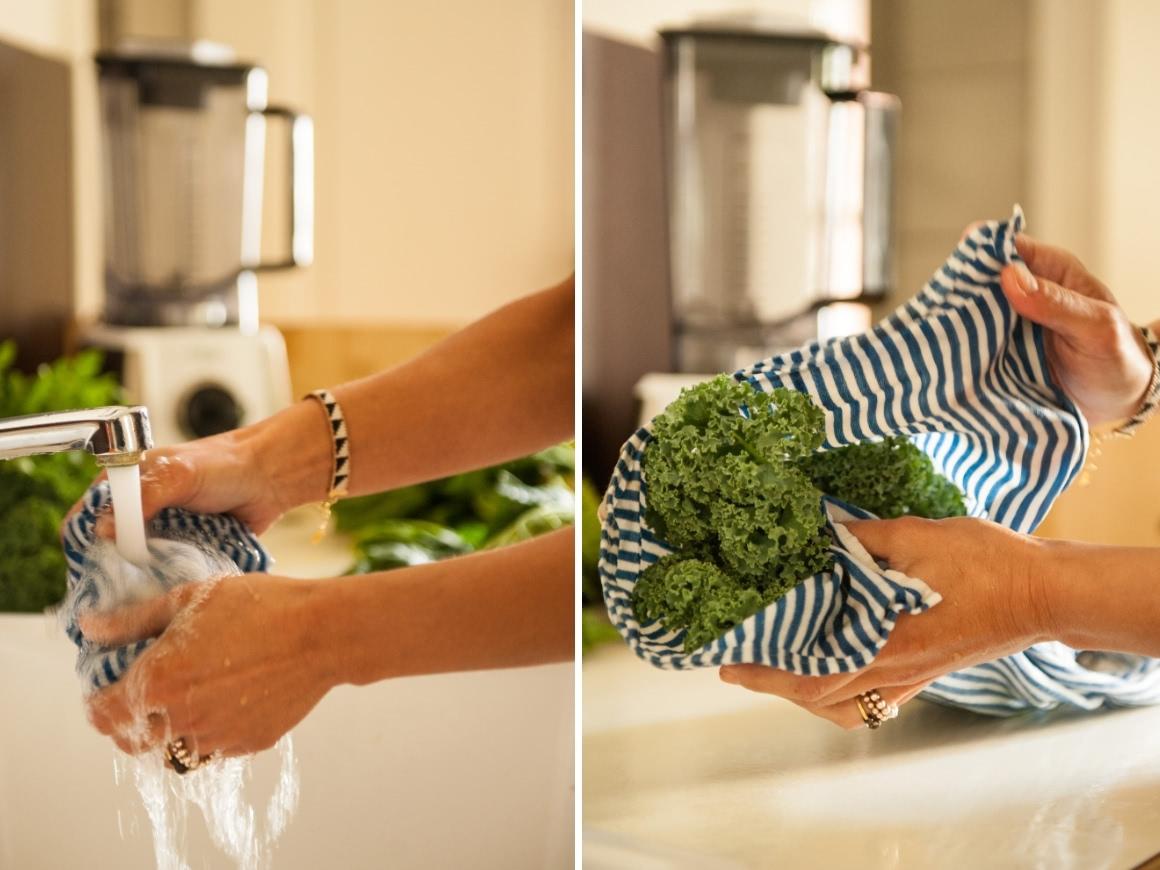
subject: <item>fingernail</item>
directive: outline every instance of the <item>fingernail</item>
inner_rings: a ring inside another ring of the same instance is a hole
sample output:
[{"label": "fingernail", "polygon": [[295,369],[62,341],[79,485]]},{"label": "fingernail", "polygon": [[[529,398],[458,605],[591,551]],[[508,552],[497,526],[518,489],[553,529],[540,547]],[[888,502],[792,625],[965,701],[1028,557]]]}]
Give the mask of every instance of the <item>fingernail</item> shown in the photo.
[{"label": "fingernail", "polygon": [[722,681],[731,684],[739,684],[739,677],[735,670],[728,666],[723,666],[720,670],[720,677]]},{"label": "fingernail", "polygon": [[1029,295],[1038,292],[1038,282],[1024,262],[1016,260],[1013,264],[1016,272],[1017,280],[1022,290]]}]

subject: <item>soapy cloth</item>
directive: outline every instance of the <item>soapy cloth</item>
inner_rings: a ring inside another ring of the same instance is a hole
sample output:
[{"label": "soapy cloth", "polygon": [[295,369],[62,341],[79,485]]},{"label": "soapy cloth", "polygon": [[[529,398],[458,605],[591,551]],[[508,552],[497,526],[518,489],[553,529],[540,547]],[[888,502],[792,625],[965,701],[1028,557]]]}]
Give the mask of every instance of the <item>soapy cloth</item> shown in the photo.
[{"label": "soapy cloth", "polygon": [[[825,449],[905,434],[930,457],[936,469],[962,490],[970,516],[987,518],[1020,532],[1032,532],[1083,466],[1089,442],[1089,430],[1080,412],[1050,378],[1041,328],[1013,312],[999,286],[999,270],[1019,259],[1013,239],[1024,223],[1018,205],[1009,221],[989,221],[964,238],[920,293],[867,333],[813,344],[757,363],[732,375],[760,392],[783,387],[806,393],[825,411]],[[673,669],[759,662],[803,676],[851,672],[869,664],[886,644],[899,615],[921,613],[942,600],[924,581],[880,565],[843,525],[850,520],[873,517],[856,506],[823,498],[834,566],[811,577],[716,640],[688,654],[683,649],[684,631],[637,621],[630,596],[641,570],[673,551],[644,522],[648,486],[640,462],[652,435],[647,424],[625,443],[602,503],[600,574],[609,616],[631,648],[654,666]],[[1160,659],[1078,651],[1054,642],[944,676],[923,692],[925,698],[997,716],[1064,705],[1085,709],[1160,703]]]},{"label": "soapy cloth", "polygon": [[272,559],[245,525],[232,516],[196,514],[179,508],[164,508],[148,525],[148,547],[153,560],[143,568],[124,560],[112,543],[95,538],[95,524],[100,513],[111,501],[109,485],[104,482],[94,485],[85,496],[82,508],[64,525],[63,544],[68,566],[68,591],[60,613],[67,635],[79,647],[76,668],[86,696],[116,682],[154,640],[150,639],[115,648],[102,647],[85,638],[76,619],[85,612],[109,610],[163,594],[180,585],[232,574],[268,571]]}]

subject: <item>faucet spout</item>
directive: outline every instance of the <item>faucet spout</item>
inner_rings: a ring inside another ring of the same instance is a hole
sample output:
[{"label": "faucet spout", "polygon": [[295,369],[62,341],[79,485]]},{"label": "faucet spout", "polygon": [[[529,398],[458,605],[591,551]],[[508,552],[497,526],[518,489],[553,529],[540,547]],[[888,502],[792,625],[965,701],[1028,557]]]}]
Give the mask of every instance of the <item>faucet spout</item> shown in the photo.
[{"label": "faucet spout", "polygon": [[0,420],[0,461],[26,456],[57,453],[73,450],[85,450],[94,455],[101,466],[133,465],[139,463],[147,450],[154,447],[146,407],[111,406],[85,410],[44,413]]}]

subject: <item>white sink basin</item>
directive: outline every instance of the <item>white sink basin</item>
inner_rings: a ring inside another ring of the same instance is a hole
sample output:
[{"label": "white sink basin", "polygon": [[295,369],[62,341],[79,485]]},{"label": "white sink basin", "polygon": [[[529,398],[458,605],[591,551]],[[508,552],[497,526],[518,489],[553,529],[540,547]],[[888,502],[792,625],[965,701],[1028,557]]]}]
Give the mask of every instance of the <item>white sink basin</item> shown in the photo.
[{"label": "white sink basin", "polygon": [[[516,868],[572,867],[573,843],[573,669],[571,663],[537,668],[408,679],[333,691],[293,733],[302,778],[299,809],[274,853],[273,868],[286,868],[479,867]],[[62,867],[147,868],[154,866],[150,830],[133,785],[113,783],[114,745],[86,725],[73,669],[74,649],[50,617],[0,614],[0,869],[55,870]],[[339,571],[346,561],[340,548],[294,553],[305,536],[296,532],[269,538],[281,572],[295,577]],[[209,843],[196,809],[191,810],[186,859],[192,868],[231,866]],[[261,811],[277,771],[271,757],[256,761],[253,788]]]}]

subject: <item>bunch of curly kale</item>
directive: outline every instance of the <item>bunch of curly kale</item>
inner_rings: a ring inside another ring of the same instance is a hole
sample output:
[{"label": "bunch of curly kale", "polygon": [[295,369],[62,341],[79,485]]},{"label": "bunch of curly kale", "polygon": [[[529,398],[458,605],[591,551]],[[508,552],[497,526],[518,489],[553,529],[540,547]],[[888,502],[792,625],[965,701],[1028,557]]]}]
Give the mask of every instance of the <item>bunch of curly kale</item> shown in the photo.
[{"label": "bunch of curly kale", "polygon": [[807,395],[782,388],[765,394],[724,375],[685,390],[654,422],[652,438],[643,456],[647,523],[676,551],[643,571],[634,590],[634,605],[642,622],[660,618],[670,628],[686,628],[685,649],[693,652],[832,563],[821,500],[823,493],[859,506],[885,519],[909,514],[933,518],[962,515],[965,509],[958,489],[935,471],[929,458],[904,437],[858,444],[818,453],[824,437],[824,414]]}]

